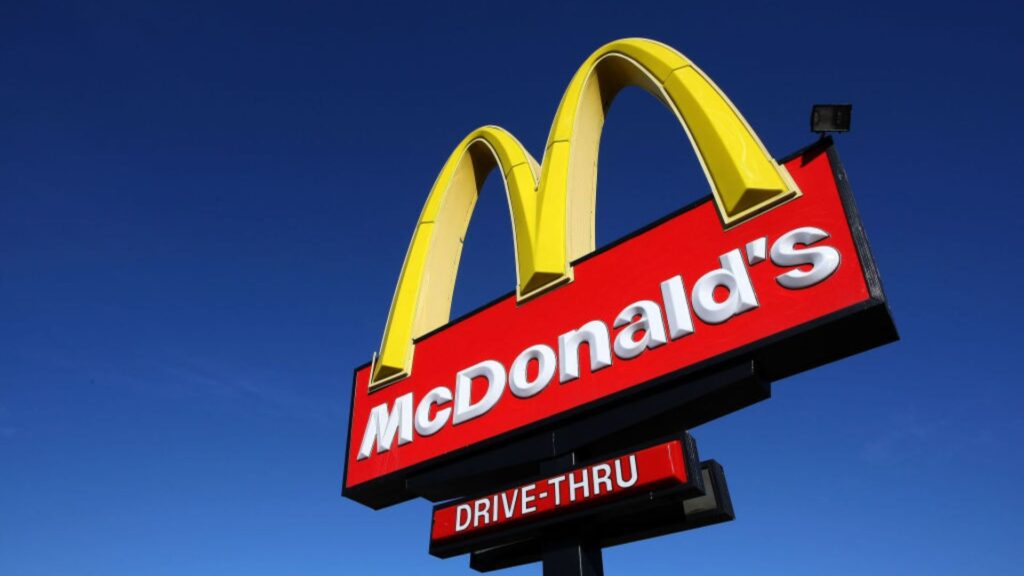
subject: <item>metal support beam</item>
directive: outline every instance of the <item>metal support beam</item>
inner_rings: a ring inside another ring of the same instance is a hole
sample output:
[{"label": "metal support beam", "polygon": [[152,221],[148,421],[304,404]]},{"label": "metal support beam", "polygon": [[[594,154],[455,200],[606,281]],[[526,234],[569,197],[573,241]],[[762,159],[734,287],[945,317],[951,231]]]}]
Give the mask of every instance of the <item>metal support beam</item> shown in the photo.
[{"label": "metal support beam", "polygon": [[543,576],[604,576],[601,546],[597,540],[588,538],[580,533],[571,536],[549,541],[545,544],[542,558]]},{"label": "metal support beam", "polygon": [[[580,530],[573,534],[555,533],[548,534],[544,539],[542,558],[543,576],[604,576],[601,546],[599,540],[591,537]],[[575,467],[578,463],[577,454],[572,452],[563,456],[542,462],[539,467],[542,474],[557,474]]]}]

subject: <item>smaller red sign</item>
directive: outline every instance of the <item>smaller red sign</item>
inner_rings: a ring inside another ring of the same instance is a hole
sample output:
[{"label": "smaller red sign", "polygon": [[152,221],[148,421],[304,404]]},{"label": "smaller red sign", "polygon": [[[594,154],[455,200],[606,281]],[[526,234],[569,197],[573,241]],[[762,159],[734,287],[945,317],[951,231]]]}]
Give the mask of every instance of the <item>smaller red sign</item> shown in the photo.
[{"label": "smaller red sign", "polygon": [[556,475],[492,494],[435,509],[431,534],[432,545],[447,544],[504,528],[523,525],[546,518],[577,511],[595,504],[616,501],[631,495],[689,483],[685,447],[681,441],[674,440]]}]

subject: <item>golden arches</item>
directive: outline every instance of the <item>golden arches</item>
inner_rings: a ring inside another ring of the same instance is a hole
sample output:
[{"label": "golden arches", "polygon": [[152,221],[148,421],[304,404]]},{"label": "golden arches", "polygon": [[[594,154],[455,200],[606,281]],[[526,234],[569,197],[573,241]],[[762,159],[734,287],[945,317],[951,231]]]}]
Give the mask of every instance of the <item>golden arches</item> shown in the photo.
[{"label": "golden arches", "polygon": [[646,39],[624,39],[607,44],[591,55],[574,75],[557,110],[546,147],[542,168],[510,133],[493,126],[479,128],[464,139],[450,156],[431,190],[415,230],[398,283],[379,354],[374,358],[371,389],[400,379],[412,372],[413,339],[447,323],[463,240],[482,182],[493,167],[501,167],[513,222],[517,270],[517,296],[521,301],[572,279],[571,262],[593,251],[596,196],[596,173],[600,138],[606,113],[615,95],[625,86],[641,86],[672,110],[689,136],[710,183],[716,206],[725,226],[735,225],[800,194],[787,172],[772,159],[756,135],[725,95],[690,61],[668,46]]}]

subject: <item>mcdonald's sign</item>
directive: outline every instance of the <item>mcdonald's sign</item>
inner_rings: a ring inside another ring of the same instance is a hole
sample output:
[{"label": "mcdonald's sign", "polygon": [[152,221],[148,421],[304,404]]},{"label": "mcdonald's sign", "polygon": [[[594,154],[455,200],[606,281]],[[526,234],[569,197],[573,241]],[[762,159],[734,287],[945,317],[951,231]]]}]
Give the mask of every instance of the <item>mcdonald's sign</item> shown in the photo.
[{"label": "mcdonald's sign", "polygon": [[[526,470],[542,457],[596,443],[620,448],[629,440],[677,431],[765,398],[771,381],[895,340],[897,336],[842,165],[829,138],[776,161],[727,97],[701,70],[674,49],[649,39],[625,39],[605,45],[590,56],[573,76],[557,110],[541,163],[535,160],[511,134],[493,125],[468,134],[449,156],[430,191],[410,242],[378,353],[355,371],[343,493],[376,508],[417,496],[439,499],[479,490],[495,478]],[[626,86],[640,86],[671,110],[689,136],[710,185],[711,195],[610,245],[595,251],[594,222],[598,147],[605,116],[615,95]],[[503,178],[512,217],[517,271],[516,291],[461,318],[449,320],[450,306],[463,241],[482,182],[495,169]]]}]

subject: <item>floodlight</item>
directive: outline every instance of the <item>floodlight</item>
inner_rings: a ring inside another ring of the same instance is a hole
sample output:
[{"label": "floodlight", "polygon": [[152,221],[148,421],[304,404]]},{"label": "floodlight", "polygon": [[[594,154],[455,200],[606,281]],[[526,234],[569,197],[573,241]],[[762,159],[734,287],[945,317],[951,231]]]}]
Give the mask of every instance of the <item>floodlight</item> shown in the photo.
[{"label": "floodlight", "polygon": [[830,132],[846,132],[850,131],[852,104],[817,104],[812,107],[811,120],[811,131],[823,135]]}]

